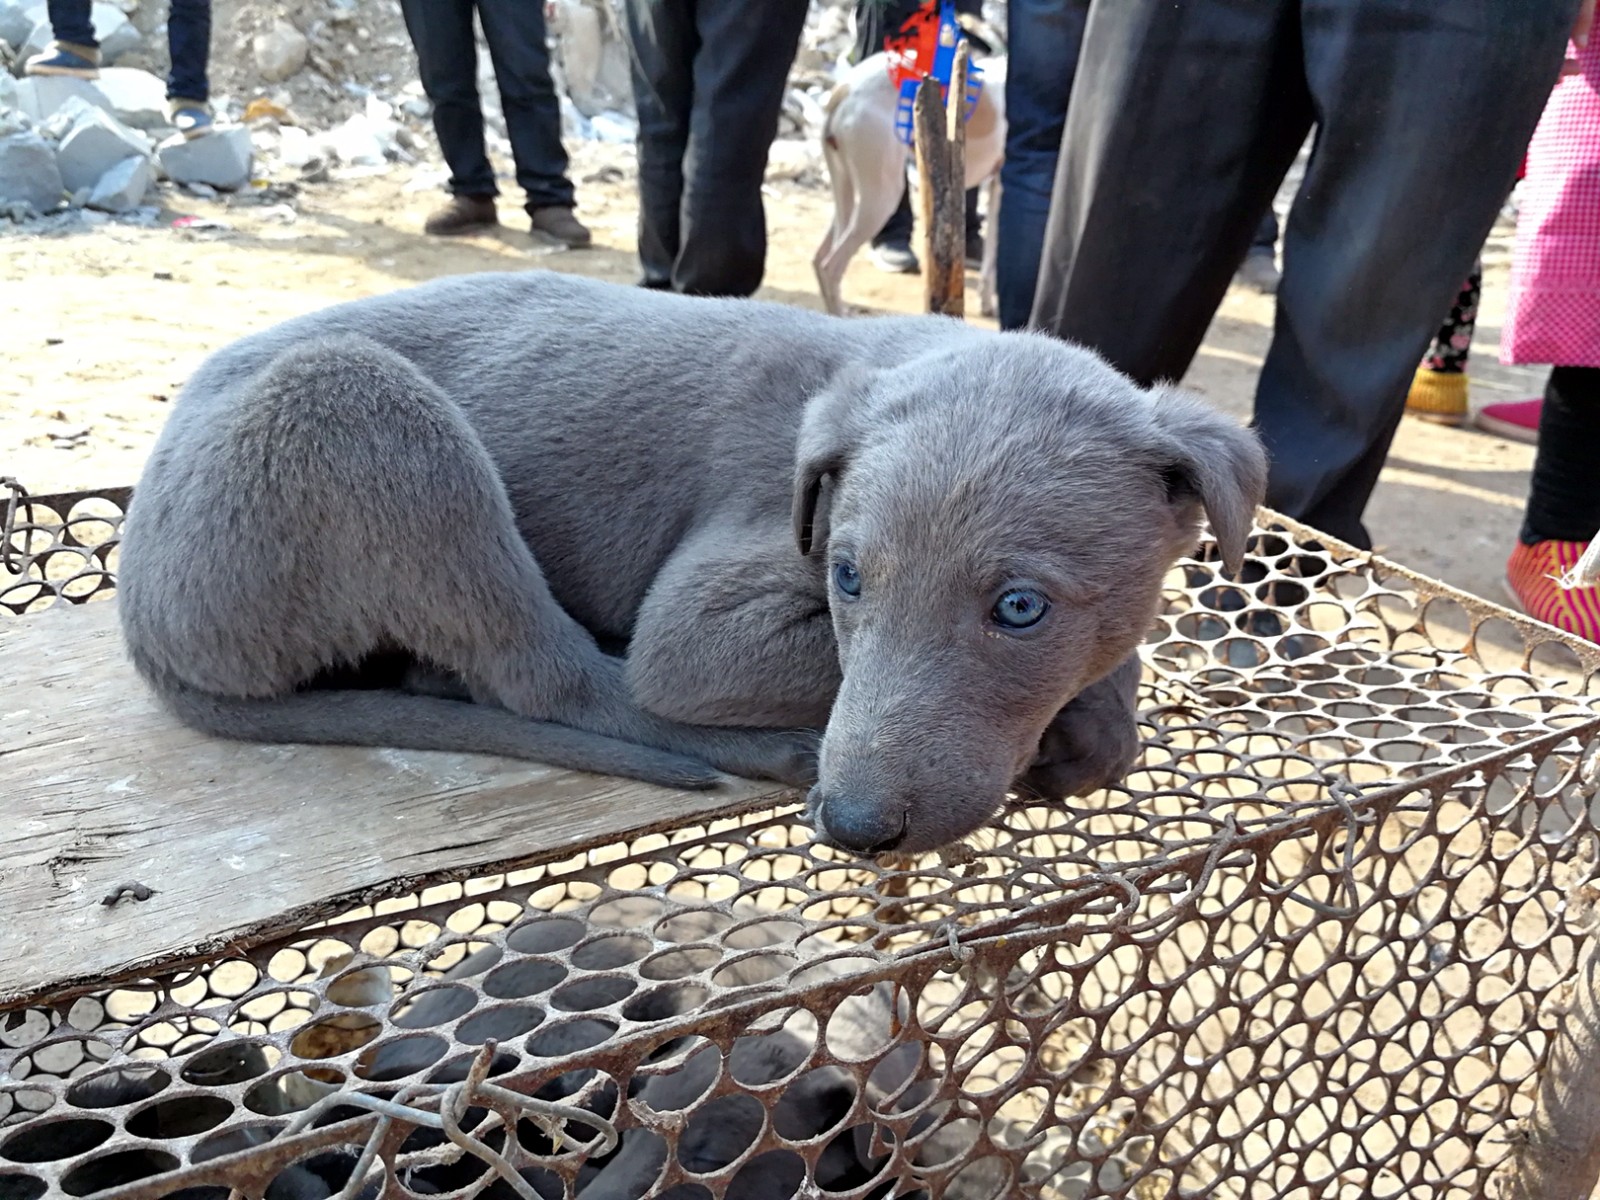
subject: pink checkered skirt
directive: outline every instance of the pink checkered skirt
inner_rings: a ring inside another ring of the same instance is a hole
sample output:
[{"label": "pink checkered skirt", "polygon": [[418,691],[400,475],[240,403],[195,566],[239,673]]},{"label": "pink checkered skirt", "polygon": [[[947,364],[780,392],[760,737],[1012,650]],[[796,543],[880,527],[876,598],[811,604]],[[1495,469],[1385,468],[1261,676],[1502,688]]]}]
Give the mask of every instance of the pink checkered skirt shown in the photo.
[{"label": "pink checkered skirt", "polygon": [[1530,144],[1521,201],[1511,280],[1511,297],[1501,343],[1502,362],[1600,367],[1600,33],[1584,48],[1568,47],[1581,69],[1557,83]]}]

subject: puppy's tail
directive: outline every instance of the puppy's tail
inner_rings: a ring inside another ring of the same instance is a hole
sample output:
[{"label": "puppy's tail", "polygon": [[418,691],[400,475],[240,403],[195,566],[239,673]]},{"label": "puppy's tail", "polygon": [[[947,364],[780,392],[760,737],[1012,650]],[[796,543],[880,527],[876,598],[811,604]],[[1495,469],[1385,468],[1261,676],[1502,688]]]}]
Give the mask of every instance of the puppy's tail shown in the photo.
[{"label": "puppy's tail", "polygon": [[243,741],[361,746],[492,754],[544,763],[555,767],[622,776],[672,788],[707,790],[723,778],[712,767],[688,758],[551,723],[526,719],[496,707],[389,690],[346,690],[306,691],[275,698],[222,697],[202,692],[169,677],[151,680],[164,706],[184,724],[211,735]]}]

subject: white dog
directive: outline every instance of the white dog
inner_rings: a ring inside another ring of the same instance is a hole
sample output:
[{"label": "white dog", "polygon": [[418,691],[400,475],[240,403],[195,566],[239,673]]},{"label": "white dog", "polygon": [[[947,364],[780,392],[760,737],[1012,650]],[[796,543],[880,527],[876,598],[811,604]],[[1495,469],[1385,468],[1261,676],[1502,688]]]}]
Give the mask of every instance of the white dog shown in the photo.
[{"label": "white dog", "polygon": [[[910,151],[895,132],[897,93],[890,77],[888,55],[879,52],[848,70],[828,98],[822,144],[836,203],[833,221],[813,259],[821,294],[829,312],[838,315],[844,310],[839,285],[852,256],[882,227],[899,203]],[[994,232],[999,203],[998,174],[1007,133],[1004,111],[1005,58],[998,56],[983,60],[983,85],[975,111],[967,122],[965,189],[991,181],[981,292],[983,313],[991,314]]]}]

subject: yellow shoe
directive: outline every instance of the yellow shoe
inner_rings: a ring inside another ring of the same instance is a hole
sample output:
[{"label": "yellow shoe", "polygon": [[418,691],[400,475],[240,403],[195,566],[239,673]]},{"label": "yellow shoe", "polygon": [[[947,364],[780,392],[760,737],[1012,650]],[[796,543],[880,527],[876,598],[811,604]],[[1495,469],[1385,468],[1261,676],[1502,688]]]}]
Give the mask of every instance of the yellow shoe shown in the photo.
[{"label": "yellow shoe", "polygon": [[1443,425],[1458,426],[1465,424],[1468,416],[1468,376],[1463,372],[1442,372],[1423,367],[1418,367],[1406,401],[1406,415]]}]

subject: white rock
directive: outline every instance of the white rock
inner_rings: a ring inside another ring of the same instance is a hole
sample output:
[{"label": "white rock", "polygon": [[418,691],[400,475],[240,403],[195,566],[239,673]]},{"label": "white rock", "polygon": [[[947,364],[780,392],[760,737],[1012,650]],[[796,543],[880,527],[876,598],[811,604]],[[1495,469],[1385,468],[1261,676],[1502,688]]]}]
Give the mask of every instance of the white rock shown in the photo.
[{"label": "white rock", "polygon": [[767,178],[798,180],[822,167],[821,152],[818,143],[806,140],[792,139],[776,139],[770,147],[766,174]]},{"label": "white rock", "polygon": [[302,168],[318,156],[318,151],[313,139],[307,131],[296,126],[282,126],[279,131],[279,139],[276,156],[283,165],[297,169]]},{"label": "white rock", "polygon": [[149,132],[165,132],[170,126],[166,104],[166,82],[148,71],[124,67],[111,67],[102,70],[99,78],[94,84],[116,116],[130,127]]},{"label": "white rock", "polygon": [[15,47],[24,46],[39,20],[30,10],[34,5],[22,3],[17,0],[0,0],[0,39]]},{"label": "white rock", "polygon": [[0,206],[25,205],[40,213],[50,212],[62,201],[64,188],[53,148],[37,132],[23,131],[0,139]]},{"label": "white rock", "polygon": [[577,108],[567,95],[558,92],[558,97],[562,126],[562,136],[565,141],[575,142],[591,140],[594,136],[588,119]]},{"label": "white rock", "polygon": [[97,109],[86,109],[58,144],[57,161],[63,181],[69,190],[93,185],[112,167],[131,156],[148,157],[151,144],[143,135],[123,125],[109,114]]},{"label": "white rock", "polygon": [[69,77],[25,77],[16,82],[15,105],[36,123],[43,124],[72,98],[109,112],[109,103],[91,82]]},{"label": "white rock", "polygon": [[300,31],[280,17],[266,30],[255,36],[251,43],[258,72],[266,80],[274,82],[287,79],[299,71],[305,64],[309,50],[309,41]]},{"label": "white rock", "polygon": [[60,142],[83,119],[95,113],[107,113],[106,109],[97,103],[78,95],[69,96],[39,124],[39,132],[49,140]]},{"label": "white rock", "polygon": [[19,110],[14,108],[0,108],[0,138],[14,134],[32,130],[33,122],[23,113]]},{"label": "white rock", "polygon": [[127,18],[126,14],[115,4],[98,2],[93,5],[92,18],[96,36],[100,43],[102,66],[113,64],[123,55],[139,47],[142,41],[140,33]]},{"label": "white rock", "polygon": [[191,140],[175,135],[162,143],[158,149],[159,162],[170,178],[176,183],[201,183],[227,190],[235,190],[249,182],[252,157],[251,131],[242,126],[219,127],[212,132]]},{"label": "white rock", "polygon": [[0,68],[0,113],[19,108],[17,100],[17,81],[6,71]]},{"label": "white rock", "polygon": [[323,142],[338,161],[350,166],[380,166],[386,164],[390,152],[397,148],[394,123],[375,121],[363,113],[354,115],[324,136]]},{"label": "white rock", "polygon": [[601,112],[590,117],[589,122],[596,140],[609,143],[630,144],[636,142],[638,130],[636,119],[631,116],[616,112]]},{"label": "white rock", "polygon": [[138,207],[154,180],[154,171],[150,158],[140,155],[127,158],[102,175],[87,200],[87,207],[109,212],[124,212]]}]

